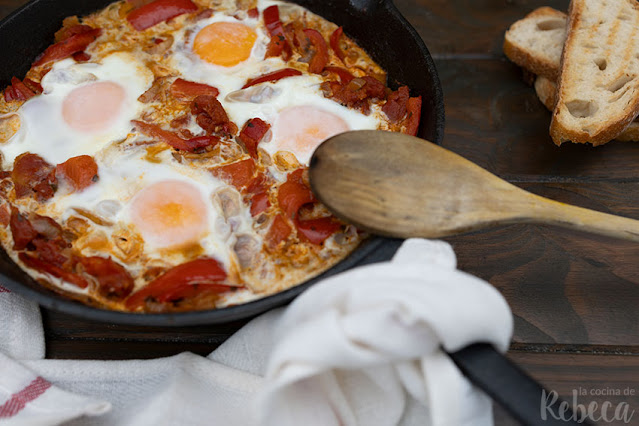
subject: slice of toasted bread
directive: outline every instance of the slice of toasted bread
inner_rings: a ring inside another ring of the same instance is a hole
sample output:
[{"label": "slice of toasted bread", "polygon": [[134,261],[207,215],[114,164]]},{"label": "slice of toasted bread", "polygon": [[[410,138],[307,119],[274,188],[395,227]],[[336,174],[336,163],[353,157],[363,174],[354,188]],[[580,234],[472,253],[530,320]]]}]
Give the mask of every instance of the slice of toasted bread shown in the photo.
[{"label": "slice of toasted bread", "polygon": [[558,78],[560,67],[560,59],[566,36],[567,15],[550,7],[542,7],[535,10],[522,19],[514,23],[505,34],[503,49],[506,56],[516,64],[537,75],[542,75],[554,81]]},{"label": "slice of toasted bread", "polygon": [[561,61],[561,70],[558,82],[557,97],[550,128],[550,135],[557,146],[566,141],[599,145],[614,139],[632,122],[639,112],[639,13],[639,5],[636,0],[572,0],[570,5],[567,35]]},{"label": "slice of toasted bread", "polygon": [[[537,95],[540,100],[548,110],[553,111],[556,98],[556,90],[557,86],[554,82],[543,76],[538,76],[533,84]],[[620,135],[614,138],[619,141],[639,141],[639,119],[635,119]]]}]

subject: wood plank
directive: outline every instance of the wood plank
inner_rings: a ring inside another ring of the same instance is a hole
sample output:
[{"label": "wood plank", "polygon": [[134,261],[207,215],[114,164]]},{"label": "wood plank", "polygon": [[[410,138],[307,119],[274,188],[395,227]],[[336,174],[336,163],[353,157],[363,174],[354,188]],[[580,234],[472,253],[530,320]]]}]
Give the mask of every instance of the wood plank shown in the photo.
[{"label": "wood plank", "polygon": [[520,69],[506,60],[484,60],[450,59],[436,61],[445,96],[446,118],[446,130],[443,145],[506,179],[518,181],[577,180],[585,182],[606,180],[615,181],[639,181],[639,143],[614,142],[595,148],[589,145],[566,143],[560,147],[553,145],[548,132],[551,115],[537,98],[533,89],[522,82]]},{"label": "wood plank", "polygon": [[483,0],[463,0],[459,1],[439,0],[395,0],[397,7],[416,29],[427,45],[431,53],[437,57],[455,55],[483,55],[502,56],[503,34],[512,23],[522,18],[531,11],[542,6],[549,6],[564,11],[568,8],[569,0],[517,0],[505,1]]}]

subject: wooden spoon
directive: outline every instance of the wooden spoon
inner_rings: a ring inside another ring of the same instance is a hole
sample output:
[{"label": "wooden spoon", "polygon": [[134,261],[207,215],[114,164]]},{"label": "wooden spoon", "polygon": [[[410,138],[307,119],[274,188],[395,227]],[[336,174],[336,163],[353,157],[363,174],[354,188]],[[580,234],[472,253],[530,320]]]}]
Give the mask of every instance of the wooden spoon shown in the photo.
[{"label": "wooden spoon", "polygon": [[314,193],[336,216],[361,228],[376,234],[405,238],[414,237],[435,238],[464,233],[495,225],[530,222],[554,225],[639,242],[639,221],[582,208],[547,199],[527,192],[501,179],[462,157],[425,140],[395,132],[373,131],[355,131],[340,134],[325,141],[315,152],[310,163],[310,183]]},{"label": "wooden spoon", "polygon": [[[639,221],[619,217],[559,203],[526,192],[502,180],[467,160],[425,140],[397,133],[377,131],[355,131],[341,134],[327,140],[315,151],[310,163],[310,183],[314,193],[335,215],[373,233],[396,237],[439,237],[466,232],[492,225],[521,222],[538,222],[568,227],[631,240],[639,241]],[[467,378],[490,396],[523,425],[536,426],[593,425],[587,420],[579,419],[560,398],[543,398],[551,394],[491,345],[484,343],[476,343],[448,355]],[[544,406],[553,413],[563,411],[563,419],[550,416],[542,419]]]}]

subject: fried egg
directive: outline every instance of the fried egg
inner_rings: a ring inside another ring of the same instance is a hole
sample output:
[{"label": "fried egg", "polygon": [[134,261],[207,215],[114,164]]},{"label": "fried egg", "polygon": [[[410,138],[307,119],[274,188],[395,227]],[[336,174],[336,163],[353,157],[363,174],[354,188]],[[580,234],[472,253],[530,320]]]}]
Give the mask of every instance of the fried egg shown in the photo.
[{"label": "fried egg", "polygon": [[9,167],[17,156],[25,152],[37,154],[50,163],[57,164],[77,155],[93,155],[112,142],[126,138],[132,127],[130,121],[139,115],[144,106],[136,99],[149,88],[153,80],[153,73],[130,53],[118,52],[105,57],[100,63],[76,63],[72,58],[57,62],[41,81],[43,93],[25,102],[17,112],[21,124],[19,130],[5,143],[0,147],[5,165]]}]

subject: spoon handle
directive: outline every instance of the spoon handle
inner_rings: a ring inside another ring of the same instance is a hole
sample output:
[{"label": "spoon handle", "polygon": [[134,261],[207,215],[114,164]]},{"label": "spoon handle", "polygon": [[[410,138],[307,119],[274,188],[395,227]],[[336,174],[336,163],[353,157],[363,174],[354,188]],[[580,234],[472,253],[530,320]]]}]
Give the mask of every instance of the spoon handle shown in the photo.
[{"label": "spoon handle", "polygon": [[556,395],[545,390],[542,386],[489,344],[481,343],[471,345],[449,355],[465,376],[476,386],[481,389],[524,426],[546,426],[593,425],[589,421],[580,418],[569,409],[565,410],[561,406],[562,402]]},{"label": "spoon handle", "polygon": [[530,194],[536,199],[528,213],[529,217],[536,222],[563,227],[636,242],[639,242],[639,220],[632,219],[596,211],[566,204],[534,195]]}]

